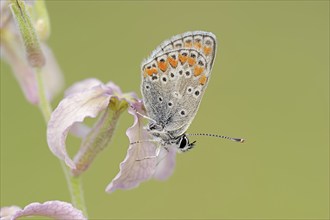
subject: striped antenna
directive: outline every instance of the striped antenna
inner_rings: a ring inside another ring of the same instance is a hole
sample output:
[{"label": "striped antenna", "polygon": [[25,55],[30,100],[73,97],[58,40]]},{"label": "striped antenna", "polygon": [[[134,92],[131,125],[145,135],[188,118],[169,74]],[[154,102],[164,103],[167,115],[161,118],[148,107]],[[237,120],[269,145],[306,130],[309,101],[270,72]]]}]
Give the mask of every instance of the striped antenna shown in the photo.
[{"label": "striped antenna", "polygon": [[245,142],[245,139],[239,138],[234,138],[226,136],[214,134],[202,133],[196,133],[194,134],[186,134],[186,136],[207,136],[226,139],[236,142],[243,143]]}]

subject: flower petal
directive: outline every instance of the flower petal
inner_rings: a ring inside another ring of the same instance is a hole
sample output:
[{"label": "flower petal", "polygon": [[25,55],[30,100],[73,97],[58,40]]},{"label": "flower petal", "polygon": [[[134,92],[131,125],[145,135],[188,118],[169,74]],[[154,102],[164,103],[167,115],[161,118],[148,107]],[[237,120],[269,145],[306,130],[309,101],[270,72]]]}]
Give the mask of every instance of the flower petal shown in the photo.
[{"label": "flower petal", "polygon": [[91,130],[91,128],[85,124],[83,123],[78,122],[74,123],[70,129],[70,134],[71,134],[77,137],[81,138],[85,138]]},{"label": "flower petal", "polygon": [[12,220],[14,220],[20,217],[27,216],[36,216],[51,217],[49,218],[68,220],[68,219],[73,220],[81,220],[86,219],[86,218],[81,211],[73,207],[72,204],[66,202],[58,201],[48,201],[42,204],[40,203],[32,203],[28,205],[22,210],[18,210],[13,216]]},{"label": "flower petal", "polygon": [[104,84],[99,80],[94,78],[89,78],[84,80],[83,80],[76,83],[69,87],[65,92],[65,97],[66,97],[72,94],[85,91],[85,90],[90,89],[98,85]]},{"label": "flower petal", "polygon": [[[64,94],[64,97],[66,97],[72,94],[82,92],[88,89],[90,89],[98,85],[104,84],[99,80],[94,78],[89,78],[75,83],[66,90]],[[77,137],[84,138],[90,131],[92,129],[83,123],[74,123],[71,128],[70,131],[70,133]]]},{"label": "flower petal", "polygon": [[[125,159],[120,165],[120,171],[112,181],[106,188],[106,192],[110,193],[118,189],[130,189],[138,186],[142,182],[150,179],[155,171],[157,159],[146,159],[141,161],[137,161],[137,159],[142,159],[148,156],[152,156],[156,154],[156,148],[153,142],[148,141],[145,140],[150,140],[150,138],[147,131],[143,128],[142,117],[137,115],[135,111],[131,108],[129,108],[129,113],[134,116],[134,122],[133,126],[127,129],[126,133],[129,138],[130,143],[138,141],[147,141],[142,143],[132,144],[130,145]],[[132,105],[136,108],[138,112],[142,113],[142,106],[141,102],[138,102]]]},{"label": "flower petal", "polygon": [[50,120],[48,124],[47,135],[47,140],[51,151],[60,159],[65,161],[68,166],[72,169],[76,168],[74,163],[67,153],[66,148],[65,141],[68,133],[73,124],[77,122],[82,122],[86,117],[90,117],[94,118],[103,110],[108,106],[111,97],[112,91],[107,87],[103,85],[99,85],[88,90],[81,92],[73,94],[63,99],[55,110],[52,114]]},{"label": "flower petal", "polygon": [[3,0],[5,1],[0,1],[0,12],[1,16],[0,23],[0,29],[4,29],[6,25],[8,25],[10,19],[12,19],[12,15],[9,7],[10,1],[6,0],[8,1]]},{"label": "flower petal", "polygon": [[177,150],[176,151],[176,146],[172,145],[174,146],[166,146],[168,150],[162,149],[158,158],[158,164],[156,168],[156,170],[153,176],[153,178],[160,180],[165,180],[168,178],[173,174],[175,166]]},{"label": "flower petal", "polygon": [[119,86],[115,84],[111,81],[110,80],[107,84],[106,82],[106,86],[110,87],[114,92],[115,93],[122,94],[122,92]]},{"label": "flower petal", "polygon": [[8,207],[2,207],[0,210],[0,219],[3,220],[9,220],[14,216],[17,211],[21,210],[21,208],[17,206],[10,206]]},{"label": "flower petal", "polygon": [[1,47],[1,57],[10,65],[15,76],[20,85],[21,89],[22,89],[25,96],[28,101],[33,104],[38,104],[38,98],[37,87],[34,70],[30,67],[25,57],[23,45],[20,38],[12,33],[8,31],[3,33],[2,40],[3,40],[0,45]]},{"label": "flower petal", "polygon": [[[4,32],[3,42],[1,42],[1,58],[5,59],[11,67],[14,74],[21,87],[26,98],[30,103],[34,104],[38,104],[39,100],[37,83],[35,75],[35,71],[28,63],[26,59],[23,45],[19,37],[9,32]],[[54,96],[59,92],[60,92],[64,84],[63,75],[51,50],[47,45],[42,43],[41,46],[42,49],[46,58],[46,65],[42,68],[43,78],[45,85],[46,92],[47,98],[51,101]]]}]

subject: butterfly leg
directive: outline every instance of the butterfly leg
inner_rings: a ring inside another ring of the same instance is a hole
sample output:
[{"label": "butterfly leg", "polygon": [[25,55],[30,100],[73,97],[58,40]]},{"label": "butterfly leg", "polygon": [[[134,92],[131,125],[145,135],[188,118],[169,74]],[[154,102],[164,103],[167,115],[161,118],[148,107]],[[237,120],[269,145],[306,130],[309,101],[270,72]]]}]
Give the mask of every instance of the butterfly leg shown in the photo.
[{"label": "butterfly leg", "polygon": [[138,111],[135,107],[131,105],[130,107],[140,116],[144,118],[154,122],[155,123],[157,122],[153,119],[147,116],[142,114],[139,112]]},{"label": "butterfly leg", "polygon": [[139,143],[152,142],[158,143],[160,141],[154,140],[138,140],[140,141],[131,142],[130,145],[139,144]]}]

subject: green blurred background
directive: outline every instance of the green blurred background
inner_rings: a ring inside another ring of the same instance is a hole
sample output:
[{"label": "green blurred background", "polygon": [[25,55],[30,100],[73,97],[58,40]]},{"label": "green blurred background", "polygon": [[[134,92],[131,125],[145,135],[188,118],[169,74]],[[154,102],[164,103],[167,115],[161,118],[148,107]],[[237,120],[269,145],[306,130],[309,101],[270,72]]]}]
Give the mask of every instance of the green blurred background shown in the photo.
[{"label": "green blurred background", "polygon": [[[66,87],[82,79],[94,77],[106,82],[110,80],[116,83],[125,91],[136,91],[140,96],[140,63],[158,44],[176,34],[194,30],[212,31],[217,36],[219,46],[212,77],[198,113],[188,132],[207,132],[246,138],[248,142],[241,144],[212,138],[196,137],[198,146],[188,153],[178,155],[175,174],[166,182],[150,181],[131,191],[117,191],[110,195],[105,193],[105,187],[117,173],[128,148],[128,140],[124,132],[132,123],[132,116],[123,114],[111,145],[101,154],[83,177],[85,195],[90,219],[129,218],[207,218],[226,219],[231,218],[320,219],[329,217],[329,1],[323,1],[200,1],[161,1],[157,2],[109,1],[47,1],[52,27],[52,33],[49,42],[65,75]],[[33,201],[61,200],[70,201],[69,195],[59,162],[50,152],[46,144],[45,131],[46,127],[38,108],[27,103],[7,64],[1,62],[1,206],[16,204],[22,207]],[[76,151],[79,141],[70,138],[70,151]],[[54,108],[61,99],[61,95],[53,103]]]}]

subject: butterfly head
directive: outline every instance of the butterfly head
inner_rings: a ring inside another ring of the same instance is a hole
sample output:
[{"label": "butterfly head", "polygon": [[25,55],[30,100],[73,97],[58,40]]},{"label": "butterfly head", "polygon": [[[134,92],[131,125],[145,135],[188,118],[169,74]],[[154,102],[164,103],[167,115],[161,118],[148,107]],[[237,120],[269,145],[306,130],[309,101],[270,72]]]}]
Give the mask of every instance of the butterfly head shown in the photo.
[{"label": "butterfly head", "polygon": [[179,151],[184,152],[185,152],[191,149],[195,146],[196,141],[192,141],[194,142],[190,143],[188,137],[184,134],[178,139],[177,146]]}]

